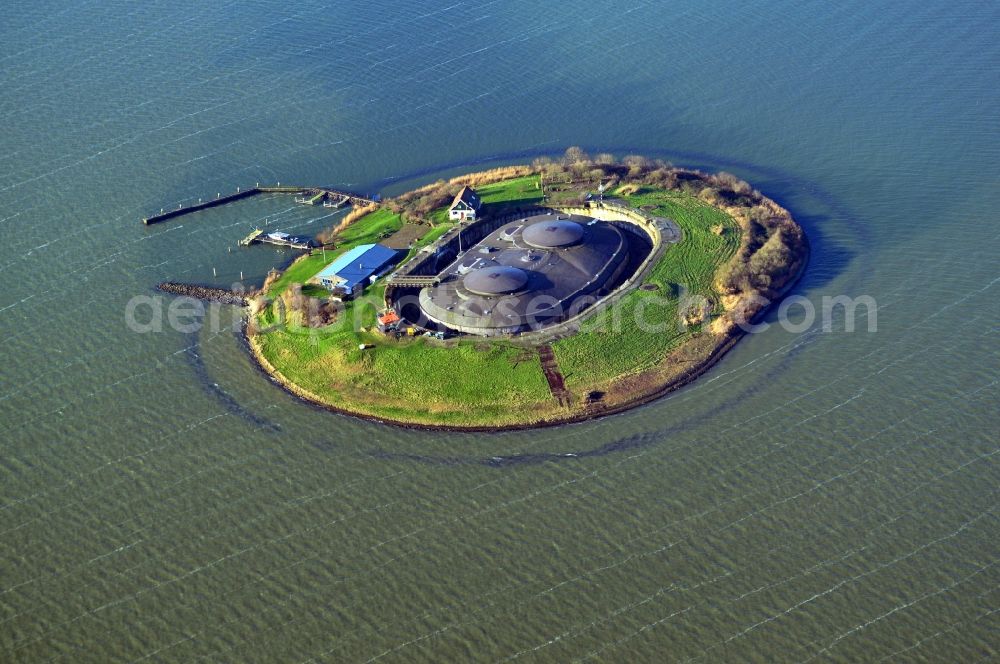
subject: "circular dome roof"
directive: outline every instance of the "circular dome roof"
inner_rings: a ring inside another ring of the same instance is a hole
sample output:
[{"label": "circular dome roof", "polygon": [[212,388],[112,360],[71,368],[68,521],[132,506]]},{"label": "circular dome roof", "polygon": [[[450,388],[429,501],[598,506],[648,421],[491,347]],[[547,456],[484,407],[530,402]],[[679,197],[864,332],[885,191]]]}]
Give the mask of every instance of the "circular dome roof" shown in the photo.
[{"label": "circular dome roof", "polygon": [[503,266],[494,266],[473,271],[464,277],[463,284],[468,291],[479,295],[494,296],[512,293],[523,289],[528,281],[528,274],[524,271],[515,267]]},{"label": "circular dome roof", "polygon": [[567,247],[578,243],[584,235],[584,229],[580,224],[567,220],[557,220],[555,221],[545,221],[533,224],[524,230],[522,237],[530,246],[549,249]]}]

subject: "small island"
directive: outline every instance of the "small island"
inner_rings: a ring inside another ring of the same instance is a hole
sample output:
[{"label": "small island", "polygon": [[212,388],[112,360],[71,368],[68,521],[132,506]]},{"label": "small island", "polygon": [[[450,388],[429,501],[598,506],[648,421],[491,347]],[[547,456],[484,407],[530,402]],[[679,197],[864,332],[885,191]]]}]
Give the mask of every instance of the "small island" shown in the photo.
[{"label": "small island", "polygon": [[613,414],[653,400],[697,378],[739,340],[747,324],[792,287],[808,262],[808,242],[786,210],[732,174],[705,174],[635,155],[620,159],[571,147],[561,159],[540,158],[528,165],[508,166],[439,181],[390,199],[357,204],[337,226],[319,235],[319,243],[282,272],[272,272],[259,292],[248,299],[247,344],[262,369],[293,394],[338,412],[405,426],[459,430],[498,430],[546,426]]}]

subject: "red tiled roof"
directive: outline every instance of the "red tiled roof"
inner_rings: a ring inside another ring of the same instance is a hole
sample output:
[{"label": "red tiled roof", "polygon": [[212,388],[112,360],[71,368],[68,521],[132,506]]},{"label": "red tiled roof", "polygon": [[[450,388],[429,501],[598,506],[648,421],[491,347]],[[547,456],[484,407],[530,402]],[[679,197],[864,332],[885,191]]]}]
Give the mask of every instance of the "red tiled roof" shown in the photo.
[{"label": "red tiled roof", "polygon": [[391,310],[379,316],[378,317],[378,322],[383,325],[387,325],[399,321],[400,319],[399,315],[395,311]]}]

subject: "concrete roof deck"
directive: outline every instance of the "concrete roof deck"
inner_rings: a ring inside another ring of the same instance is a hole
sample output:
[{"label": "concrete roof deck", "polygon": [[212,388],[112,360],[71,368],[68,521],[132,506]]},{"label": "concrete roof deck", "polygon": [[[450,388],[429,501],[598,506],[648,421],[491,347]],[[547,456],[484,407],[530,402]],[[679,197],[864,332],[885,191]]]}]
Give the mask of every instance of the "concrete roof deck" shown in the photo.
[{"label": "concrete roof deck", "polygon": [[[570,311],[583,295],[600,294],[617,279],[628,258],[629,242],[623,233],[612,224],[587,217],[543,214],[517,220],[500,227],[466,251],[439,273],[440,285],[423,289],[420,294],[420,306],[430,319],[454,329],[475,334],[504,334],[537,326],[547,320],[554,322]],[[490,285],[494,272],[503,284]],[[548,236],[552,242],[538,241]],[[539,244],[552,244],[548,249]]]}]

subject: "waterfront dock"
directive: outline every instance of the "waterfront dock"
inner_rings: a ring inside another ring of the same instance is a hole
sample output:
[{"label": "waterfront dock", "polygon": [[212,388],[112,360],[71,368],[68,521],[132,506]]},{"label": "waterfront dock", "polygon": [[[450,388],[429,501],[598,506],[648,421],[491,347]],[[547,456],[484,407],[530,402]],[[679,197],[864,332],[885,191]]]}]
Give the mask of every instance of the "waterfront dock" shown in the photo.
[{"label": "waterfront dock", "polygon": [[289,186],[282,186],[279,185],[275,186],[260,186],[254,187],[262,193],[283,193],[300,194],[304,192],[308,189],[307,187]]},{"label": "waterfront dock", "polygon": [[338,200],[334,200],[334,198],[329,198],[323,202],[323,207],[330,208],[340,208],[350,203],[350,197],[345,195]]},{"label": "waterfront dock", "polygon": [[223,205],[264,193],[276,193],[295,194],[304,197],[296,201],[315,205],[326,199],[339,201],[332,207],[340,207],[348,203],[359,206],[375,205],[376,200],[352,193],[324,187],[280,186],[258,186],[243,190],[239,189],[234,193],[226,195],[217,194],[216,198],[186,206],[180,205],[174,210],[162,210],[157,214],[142,218],[144,225],[151,225],[206,209]]},{"label": "waterfront dock", "polygon": [[255,229],[243,239],[238,242],[239,246],[249,246],[258,240],[258,239],[263,233],[263,229]]},{"label": "waterfront dock", "polygon": [[321,191],[317,192],[313,191],[308,191],[305,195],[295,198],[295,202],[308,205],[316,205],[325,200],[327,195],[326,191]]},{"label": "waterfront dock", "polygon": [[320,187],[318,188],[312,188],[302,191],[302,196],[295,198],[296,202],[311,205],[316,205],[322,203],[324,207],[340,208],[348,204],[359,206],[367,206],[377,202],[373,199],[355,194],[334,189]]},{"label": "waterfront dock", "polygon": [[266,233],[261,229],[255,229],[243,239],[239,241],[239,246],[249,246],[257,243],[288,247],[296,249],[307,250],[316,246],[316,242],[310,238],[299,236],[293,236],[287,233],[281,232],[274,232]]}]

